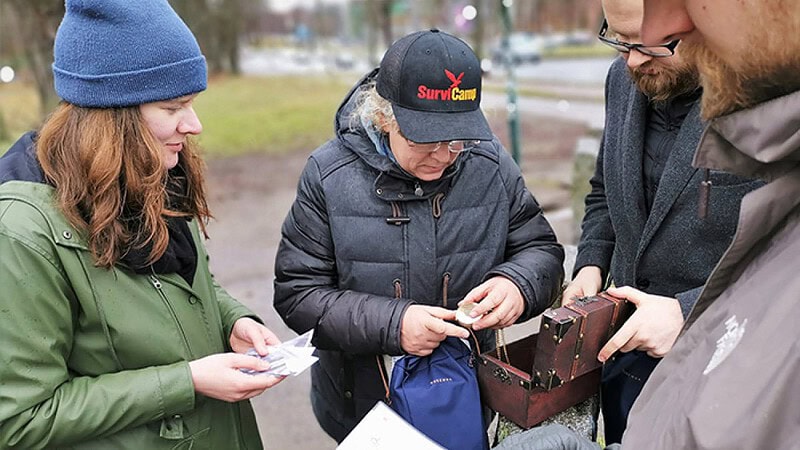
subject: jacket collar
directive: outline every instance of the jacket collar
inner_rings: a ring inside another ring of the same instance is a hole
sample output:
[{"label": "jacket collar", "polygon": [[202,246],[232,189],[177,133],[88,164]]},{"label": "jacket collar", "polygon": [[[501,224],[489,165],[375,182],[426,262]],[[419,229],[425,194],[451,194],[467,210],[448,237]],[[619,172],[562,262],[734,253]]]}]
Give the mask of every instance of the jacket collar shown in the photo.
[{"label": "jacket collar", "polygon": [[703,289],[700,297],[683,326],[685,330],[708,308],[719,295],[729,287],[741,273],[742,268],[752,256],[755,247],[768,245],[769,240],[764,237],[772,237],[786,221],[787,217],[800,206],[800,165],[778,177],[766,185],[747,194],[742,200],[736,232],[731,244],[716,266]]},{"label": "jacket collar", "polygon": [[645,197],[642,179],[642,165],[648,103],[647,97],[637,89],[636,85],[631,81],[628,88],[629,92],[624,121],[625,127],[619,136],[620,140],[616,142],[610,142],[605,145],[617,145],[622,149],[621,172],[624,176],[622,183],[622,191],[625,204],[638,206],[629,211],[629,220],[639,232],[644,228],[647,218],[645,211]]},{"label": "jacket collar", "polygon": [[375,182],[375,191],[379,198],[389,201],[407,201],[427,198],[439,192],[446,192],[455,180],[465,159],[471,156],[469,153],[460,155],[452,165],[446,169],[441,178],[437,180],[426,182],[418,179],[401,168],[397,163],[387,156],[380,154],[361,123],[351,120],[352,113],[356,107],[356,98],[359,91],[376,77],[379,69],[377,68],[367,74],[352,88],[343,101],[336,114],[335,125],[337,139],[346,148],[354,153],[367,165],[379,172]]},{"label": "jacket collar", "polygon": [[35,132],[28,132],[18,139],[0,160],[0,184],[9,181],[27,181],[37,183],[46,183],[44,175],[35,155],[35,143],[37,136]]},{"label": "jacket collar", "polygon": [[644,228],[637,258],[644,252],[645,246],[655,234],[680,195],[697,171],[691,164],[698,139],[702,132],[705,125],[700,118],[700,102],[696,101],[683,121],[664,168],[660,184],[656,193],[651,211]]},{"label": "jacket collar", "polygon": [[368,165],[382,172],[400,171],[399,167],[389,158],[378,153],[362,124],[351,119],[353,113],[356,108],[356,100],[358,92],[373,80],[377,75],[379,69],[375,69],[363,77],[351,90],[340,105],[335,118],[335,130],[337,138],[347,148],[357,155]]},{"label": "jacket collar", "polygon": [[684,330],[694,322],[730,284],[733,279],[741,274],[742,266],[757,245],[768,245],[765,236],[772,236],[790,214],[800,206],[800,112],[800,92],[796,92],[714,120],[707,129],[695,156],[695,165],[768,180],[768,184],[746,195],[742,201],[737,229],[731,245],[723,256],[707,282],[700,297],[684,325]]},{"label": "jacket collar", "polygon": [[800,162],[800,90],[796,92],[762,103],[754,107],[736,112],[713,120],[706,130],[694,159],[694,166],[735,173],[739,175],[771,181],[785,173]]}]

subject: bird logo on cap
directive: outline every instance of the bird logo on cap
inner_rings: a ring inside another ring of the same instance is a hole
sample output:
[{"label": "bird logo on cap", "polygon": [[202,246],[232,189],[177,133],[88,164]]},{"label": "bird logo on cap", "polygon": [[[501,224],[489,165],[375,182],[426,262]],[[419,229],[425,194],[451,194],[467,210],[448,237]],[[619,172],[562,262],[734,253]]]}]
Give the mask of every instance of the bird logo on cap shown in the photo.
[{"label": "bird logo on cap", "polygon": [[444,69],[444,71],[447,77],[451,80],[452,84],[451,84],[450,88],[454,88],[461,84],[463,76],[464,76],[464,72],[461,72],[457,78],[453,73],[446,69]]}]

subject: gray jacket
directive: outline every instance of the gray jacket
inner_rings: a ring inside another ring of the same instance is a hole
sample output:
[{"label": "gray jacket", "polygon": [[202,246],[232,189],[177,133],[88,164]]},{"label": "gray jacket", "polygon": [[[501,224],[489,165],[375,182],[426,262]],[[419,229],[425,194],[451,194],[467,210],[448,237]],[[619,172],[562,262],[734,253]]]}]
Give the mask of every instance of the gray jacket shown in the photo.
[{"label": "gray jacket", "polygon": [[649,217],[646,211],[642,177],[642,164],[647,106],[647,99],[632,82],[623,59],[617,58],[609,72],[606,88],[606,122],[595,174],[590,181],[592,188],[585,201],[585,214],[574,272],[587,265],[597,265],[618,286],[628,285],[652,294],[677,297],[686,316],[696,300],[702,286],[734,235],[740,200],[746,193],[763,183],[718,171],[711,171],[711,211],[707,218],[701,220],[697,213],[700,183],[704,172],[691,166],[691,161],[704,126],[699,117],[699,101],[685,118],[666,164]]},{"label": "gray jacket", "polygon": [[378,154],[363,128],[350,129],[353,93],[362,86],[358,84],[340,107],[336,120],[337,137],[313,152],[301,177],[295,201],[283,225],[282,240],[276,257],[275,308],[287,324],[298,333],[315,328],[314,344],[319,348],[320,363],[312,368],[312,395],[342,422],[359,418],[384,395],[375,354],[401,355],[400,328],[404,312],[412,302],[453,308],[472,288],[494,275],[509,277],[520,289],[527,303],[520,322],[542,313],[557,297],[563,277],[563,251],[533,196],[526,188],[519,169],[497,140],[485,143],[458,158],[439,181],[423,182],[409,175],[388,158]]},{"label": "gray jacket", "polygon": [[[800,383],[796,380],[800,366],[800,334],[796,326],[800,322],[798,260],[800,250],[800,91],[712,121],[694,160],[697,166],[733,172],[749,177],[760,177],[770,183],[746,196],[741,205],[740,220],[735,238],[715,269],[687,321],[687,329],[652,375],[634,406],[623,442],[623,449],[780,449],[797,448],[797,421],[800,416]],[[719,210],[712,197],[712,213]]]}]

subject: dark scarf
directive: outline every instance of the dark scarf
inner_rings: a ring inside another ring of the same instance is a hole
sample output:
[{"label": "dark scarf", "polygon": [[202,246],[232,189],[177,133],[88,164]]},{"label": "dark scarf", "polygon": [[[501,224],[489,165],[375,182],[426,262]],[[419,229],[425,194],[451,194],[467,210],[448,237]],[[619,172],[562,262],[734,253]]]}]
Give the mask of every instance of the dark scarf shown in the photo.
[{"label": "dark scarf", "polygon": [[[165,253],[151,265],[147,265],[146,261],[152,248],[152,242],[148,242],[142,246],[138,245],[131,249],[120,259],[138,274],[149,274],[154,272],[158,274],[166,274],[177,273],[190,285],[192,285],[197,265],[197,252],[190,229],[188,225],[189,219],[177,217],[175,218],[166,218],[169,234],[169,241]],[[186,191],[186,180],[181,169],[177,167],[170,171],[167,189],[168,197],[168,208],[175,211],[180,211],[185,203]]]}]

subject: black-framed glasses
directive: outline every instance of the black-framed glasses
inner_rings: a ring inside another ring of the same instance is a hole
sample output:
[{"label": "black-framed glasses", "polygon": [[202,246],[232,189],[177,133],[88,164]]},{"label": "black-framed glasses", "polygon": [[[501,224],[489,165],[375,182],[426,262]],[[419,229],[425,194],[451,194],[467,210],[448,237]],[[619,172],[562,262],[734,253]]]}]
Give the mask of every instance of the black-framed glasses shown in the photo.
[{"label": "black-framed glasses", "polygon": [[[447,142],[446,143],[447,148],[450,153],[457,154],[470,150],[479,145],[481,141],[477,140],[456,140]],[[403,136],[406,141],[409,148],[413,151],[420,153],[433,153],[439,150],[445,142],[423,143],[417,143]]]},{"label": "black-framed glasses", "polygon": [[652,57],[668,57],[674,55],[675,49],[681,40],[677,39],[665,44],[652,46],[648,46],[641,44],[633,44],[606,37],[609,26],[605,18],[598,34],[598,39],[605,44],[622,53],[628,53],[633,50]]}]

